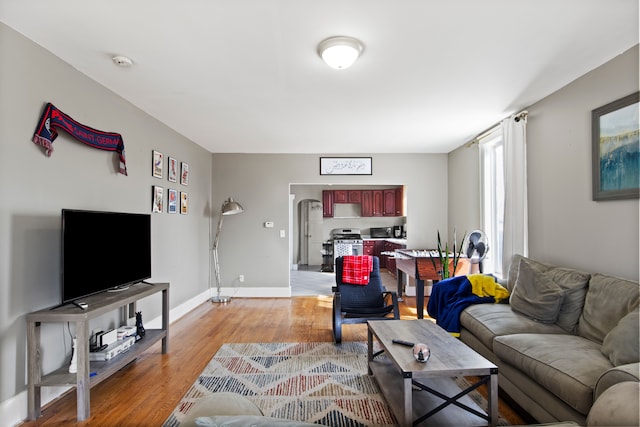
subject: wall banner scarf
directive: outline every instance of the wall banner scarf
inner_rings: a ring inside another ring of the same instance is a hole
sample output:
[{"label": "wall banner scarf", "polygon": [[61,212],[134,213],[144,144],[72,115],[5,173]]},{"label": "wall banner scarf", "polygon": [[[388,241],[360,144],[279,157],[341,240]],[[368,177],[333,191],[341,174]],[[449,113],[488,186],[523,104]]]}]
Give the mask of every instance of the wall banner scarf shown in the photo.
[{"label": "wall banner scarf", "polygon": [[76,121],[58,109],[52,103],[47,103],[46,107],[38,124],[33,138],[33,142],[45,148],[45,154],[50,157],[53,150],[53,142],[58,135],[57,131],[53,128],[59,128],[64,130],[78,140],[92,147],[109,151],[116,151],[119,155],[119,173],[127,175],[124,147],[124,143],[121,135],[116,133],[100,131],[81,124]]}]

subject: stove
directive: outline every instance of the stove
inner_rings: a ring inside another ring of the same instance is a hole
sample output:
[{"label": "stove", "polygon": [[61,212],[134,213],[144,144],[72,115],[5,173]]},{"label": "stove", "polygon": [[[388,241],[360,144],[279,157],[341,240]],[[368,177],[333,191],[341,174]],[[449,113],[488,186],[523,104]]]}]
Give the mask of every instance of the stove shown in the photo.
[{"label": "stove", "polygon": [[333,257],[335,262],[335,257],[353,255],[363,255],[363,240],[361,234],[360,229],[349,228],[333,229],[331,235],[333,243]]}]

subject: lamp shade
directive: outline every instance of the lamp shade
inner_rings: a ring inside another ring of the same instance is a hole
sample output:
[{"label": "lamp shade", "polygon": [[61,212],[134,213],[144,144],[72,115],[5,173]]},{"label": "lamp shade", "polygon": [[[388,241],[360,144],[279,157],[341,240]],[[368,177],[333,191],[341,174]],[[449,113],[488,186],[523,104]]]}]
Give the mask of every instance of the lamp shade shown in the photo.
[{"label": "lamp shade", "polygon": [[345,69],[349,67],[358,59],[364,48],[363,44],[358,40],[350,37],[338,36],[326,39],[321,42],[318,47],[318,53],[327,65],[335,69]]},{"label": "lamp shade", "polygon": [[243,207],[238,203],[236,202],[231,198],[228,199],[228,200],[223,203],[221,211],[222,215],[233,215],[238,214],[244,211]]}]

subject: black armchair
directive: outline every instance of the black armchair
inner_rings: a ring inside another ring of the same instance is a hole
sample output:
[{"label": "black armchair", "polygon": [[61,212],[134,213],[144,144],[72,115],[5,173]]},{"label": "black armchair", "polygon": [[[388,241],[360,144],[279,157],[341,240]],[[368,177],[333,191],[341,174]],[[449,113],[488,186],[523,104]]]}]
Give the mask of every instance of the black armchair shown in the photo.
[{"label": "black armchair", "polygon": [[383,320],[400,319],[397,295],[395,291],[386,291],[380,276],[379,263],[378,257],[373,256],[373,268],[367,285],[350,284],[342,282],[343,272],[343,257],[336,258],[336,284],[333,288],[333,334],[335,343],[342,343],[342,324],[349,324],[364,323],[370,320]]}]

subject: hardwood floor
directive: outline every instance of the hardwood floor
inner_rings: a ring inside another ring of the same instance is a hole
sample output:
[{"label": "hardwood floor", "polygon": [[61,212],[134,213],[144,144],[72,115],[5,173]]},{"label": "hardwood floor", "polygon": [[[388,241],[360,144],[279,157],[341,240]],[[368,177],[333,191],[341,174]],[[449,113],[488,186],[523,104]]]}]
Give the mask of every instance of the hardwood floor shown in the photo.
[{"label": "hardwood floor", "polygon": [[[45,407],[40,418],[20,424],[25,427],[70,425],[91,426],[160,426],[175,408],[183,395],[223,343],[238,342],[332,342],[331,297],[315,297],[269,298],[237,298],[226,304],[204,303],[171,325],[170,330],[169,353],[162,355],[159,342],[136,360],[113,376],[91,389],[91,417],[83,422],[76,423],[76,398],[75,389]],[[367,341],[367,325],[357,325],[345,325],[343,329],[343,341]],[[400,305],[402,318],[415,319],[415,298],[408,297]],[[523,425],[523,420],[500,399],[500,412],[513,425]]]}]

